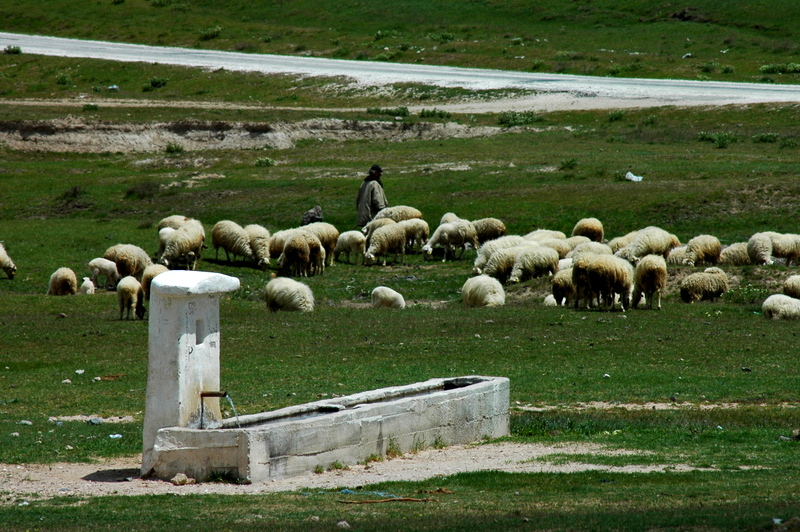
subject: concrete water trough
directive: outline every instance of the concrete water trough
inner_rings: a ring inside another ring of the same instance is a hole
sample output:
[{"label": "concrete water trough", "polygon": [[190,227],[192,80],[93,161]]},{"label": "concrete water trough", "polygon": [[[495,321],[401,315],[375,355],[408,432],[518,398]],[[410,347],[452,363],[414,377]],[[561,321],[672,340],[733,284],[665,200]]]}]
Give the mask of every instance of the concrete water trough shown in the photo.
[{"label": "concrete water trough", "polygon": [[219,399],[226,396],[219,383],[219,294],[239,288],[237,278],[203,272],[167,272],[155,278],[151,289],[149,370],[145,418],[142,474],[169,479],[180,473],[201,481],[217,474],[253,482],[264,482],[328,468],[336,462],[346,465],[395,452],[404,453],[416,448],[467,443],[508,435],[509,382],[507,378],[479,376],[433,379],[420,383],[379,389],[250,415],[221,419]]}]

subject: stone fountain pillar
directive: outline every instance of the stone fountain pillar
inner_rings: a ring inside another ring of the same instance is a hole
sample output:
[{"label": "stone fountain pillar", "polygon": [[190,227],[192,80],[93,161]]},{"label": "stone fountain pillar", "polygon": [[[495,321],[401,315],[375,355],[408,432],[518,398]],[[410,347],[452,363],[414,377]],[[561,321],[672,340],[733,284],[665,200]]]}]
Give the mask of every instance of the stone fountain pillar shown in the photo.
[{"label": "stone fountain pillar", "polygon": [[221,294],[237,290],[240,285],[238,278],[210,272],[176,270],[160,274],[152,281],[149,315],[149,360],[143,440],[142,476],[149,474],[156,460],[154,447],[158,430],[167,427],[204,428],[219,427],[221,420],[219,397],[201,398],[201,392],[220,392],[220,347],[219,302]]}]

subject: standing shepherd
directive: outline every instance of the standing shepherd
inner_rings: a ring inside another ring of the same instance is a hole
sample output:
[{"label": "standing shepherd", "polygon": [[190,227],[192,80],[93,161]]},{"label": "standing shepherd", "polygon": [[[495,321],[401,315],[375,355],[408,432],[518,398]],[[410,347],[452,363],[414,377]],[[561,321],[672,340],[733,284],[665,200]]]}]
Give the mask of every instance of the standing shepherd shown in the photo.
[{"label": "standing shepherd", "polygon": [[389,206],[383,189],[383,185],[381,181],[382,169],[379,165],[375,164],[370,168],[368,176],[364,180],[359,190],[357,198],[357,209],[358,217],[357,226],[362,227],[372,220],[377,213],[382,209]]}]

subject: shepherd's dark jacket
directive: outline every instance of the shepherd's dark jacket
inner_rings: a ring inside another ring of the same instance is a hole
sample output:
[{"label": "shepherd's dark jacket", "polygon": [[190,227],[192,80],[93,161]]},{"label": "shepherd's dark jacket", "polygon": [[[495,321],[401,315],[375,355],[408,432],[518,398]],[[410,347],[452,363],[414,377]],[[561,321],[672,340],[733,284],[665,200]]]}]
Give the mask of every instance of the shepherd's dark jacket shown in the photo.
[{"label": "shepherd's dark jacket", "polygon": [[357,198],[357,208],[358,218],[357,225],[362,227],[374,218],[378,211],[388,206],[388,204],[380,178],[373,176],[367,176],[362,184],[359,190]]}]

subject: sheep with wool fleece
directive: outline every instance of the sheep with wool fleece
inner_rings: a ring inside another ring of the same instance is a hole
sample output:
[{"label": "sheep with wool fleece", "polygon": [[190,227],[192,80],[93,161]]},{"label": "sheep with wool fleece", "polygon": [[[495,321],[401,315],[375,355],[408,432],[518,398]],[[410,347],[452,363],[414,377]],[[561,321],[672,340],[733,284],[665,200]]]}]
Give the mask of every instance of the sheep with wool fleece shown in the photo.
[{"label": "sheep with wool fleece", "polygon": [[588,237],[580,235],[572,236],[565,239],[565,242],[569,245],[571,250],[573,250],[579,245],[592,242]]},{"label": "sheep with wool fleece", "polygon": [[718,264],[721,265],[741,266],[752,265],[748,251],[748,246],[747,242],[738,242],[725,247],[721,252]]},{"label": "sheep with wool fleece", "polygon": [[[200,221],[195,219],[190,219],[172,234],[170,236],[164,251],[159,259],[159,263],[164,265],[171,269],[177,269],[180,263],[185,262],[187,269],[194,270],[196,265],[196,261],[199,260],[205,243],[205,231]],[[119,274],[124,274],[121,270]]]},{"label": "sheep with wool fleece", "polygon": [[572,283],[575,291],[574,308],[578,309],[581,301],[586,299],[587,308],[592,307],[595,297],[589,279],[588,272],[589,266],[592,261],[597,255],[589,252],[584,252],[573,257],[572,278]]},{"label": "sheep with wool fleece", "polygon": [[269,254],[270,258],[279,258],[283,251],[284,246],[287,239],[294,234],[297,229],[295,228],[274,232],[269,239]]},{"label": "sheep with wool fleece", "polygon": [[167,227],[174,229],[178,229],[192,218],[181,215],[171,215],[164,218],[158,223],[157,228],[159,231],[164,228]]},{"label": "sheep with wool fleece", "polygon": [[363,263],[363,257],[366,247],[366,237],[359,231],[354,230],[347,231],[339,235],[334,253],[334,260],[338,260],[343,253],[346,258],[346,262],[350,265],[350,253],[355,254],[354,263],[357,263],[360,256]]},{"label": "sheep with wool fleece", "polygon": [[95,286],[89,277],[83,277],[82,282],[79,288],[79,293],[84,295],[95,294]]},{"label": "sheep with wool fleece", "polygon": [[116,244],[109,247],[104,253],[103,258],[110,261],[115,262],[117,253],[120,247],[124,246],[126,244]]},{"label": "sheep with wool fleece", "polygon": [[614,255],[624,259],[634,264],[642,257],[649,254],[656,254],[661,255],[666,259],[672,249],[681,245],[677,237],[658,227],[654,226],[649,226],[639,231],[628,246],[617,251]]},{"label": "sheep with wool fleece", "polygon": [[800,275],[792,275],[785,280],[783,286],[783,291],[785,295],[798,299],[800,299]]},{"label": "sheep with wool fleece", "polygon": [[441,217],[439,225],[442,225],[446,223],[451,223],[460,220],[461,218],[454,213],[450,212],[447,212]]},{"label": "sheep with wool fleece", "polygon": [[141,282],[145,300],[149,301],[150,297],[150,288],[152,281],[156,276],[169,270],[166,266],[159,264],[152,264],[146,268],[142,276]]},{"label": "sheep with wool fleece", "polygon": [[406,230],[406,242],[407,250],[412,251],[416,248],[422,248],[427,242],[430,235],[430,231],[428,223],[421,219],[415,218],[414,219],[404,220],[398,223]]},{"label": "sheep with wool fleece", "polygon": [[667,279],[667,264],[662,256],[650,254],[644,257],[638,262],[635,268],[634,275],[633,295],[631,304],[634,309],[637,308],[643,294],[649,310],[653,308],[653,299],[657,294],[657,309],[661,311],[661,294],[666,289]]},{"label": "sheep with wool fleece", "polygon": [[796,234],[780,234],[772,236],[773,246],[773,256],[786,259],[786,266],[790,267],[793,260],[796,264],[800,259],[800,235]]},{"label": "sheep with wool fleece", "polygon": [[687,246],[680,246],[671,250],[668,256],[666,261],[668,265],[684,265],[684,261],[687,257],[686,253],[687,249]]},{"label": "sheep with wool fleece", "polygon": [[747,250],[752,264],[757,265],[768,265],[773,264],[772,256],[773,248],[773,241],[770,232],[760,232],[751,236],[747,244]]},{"label": "sheep with wool fleece", "polygon": [[127,311],[126,319],[130,320],[131,310],[134,310],[135,318],[143,320],[146,310],[144,306],[144,292],[141,284],[134,276],[126,276],[117,284],[117,294],[120,313],[120,320],[123,320],[123,314]]},{"label": "sheep with wool fleece", "polygon": [[709,267],[702,272],[694,273],[683,279],[680,285],[680,295],[682,300],[687,303],[692,303],[702,300],[714,300],[719,297],[727,291],[729,287],[727,276],[725,272],[717,267]]},{"label": "sheep with wool fleece", "polygon": [[490,307],[503,306],[505,303],[505,293],[502,284],[496,279],[487,275],[480,275],[470,278],[465,282],[461,289],[462,301],[465,306],[470,308],[481,307]]},{"label": "sheep with wool fleece", "polygon": [[47,295],[60,296],[77,294],[78,284],[77,277],[74,271],[67,267],[61,267],[54,272],[51,276],[49,282]]},{"label": "sheep with wool fleece", "polygon": [[548,294],[544,299],[543,302],[544,306],[549,307],[555,307],[559,306],[555,298],[552,294]]},{"label": "sheep with wool fleece", "polygon": [[371,304],[372,308],[381,308],[404,309],[406,305],[403,296],[393,289],[383,286],[377,286],[371,293]]},{"label": "sheep with wool fleece", "polygon": [[588,264],[587,274],[592,292],[598,295],[605,303],[606,308],[613,309],[617,296],[619,296],[621,310],[624,311],[629,305],[633,288],[634,268],[628,261],[613,255],[594,255]]},{"label": "sheep with wool fleece", "polygon": [[249,224],[243,228],[248,237],[253,259],[256,263],[257,269],[266,270],[270,261],[270,253],[269,248],[270,232],[264,227],[258,224]]},{"label": "sheep with wool fleece", "polygon": [[478,249],[477,235],[471,222],[463,220],[458,221],[441,225],[436,229],[426,244],[422,247],[423,257],[427,259],[431,257],[433,252],[433,247],[440,246],[444,248],[444,252],[443,263],[447,260],[448,252],[458,259],[456,250],[461,249],[461,257],[468,244]]},{"label": "sheep with wool fleece", "polygon": [[252,249],[250,245],[249,237],[241,225],[231,220],[220,220],[212,227],[212,245],[215,250],[215,258],[218,259],[218,252],[221,247],[225,252],[227,261],[231,262],[230,256],[233,255],[233,261],[238,256],[249,262],[253,260]]},{"label": "sheep with wool fleece", "polygon": [[121,246],[117,249],[116,256],[114,261],[120,278],[131,276],[140,279],[146,267],[153,263],[146,251],[140,247],[132,244],[126,244]]},{"label": "sheep with wool fleece", "polygon": [[401,263],[405,263],[406,232],[404,228],[398,224],[392,224],[378,228],[373,234],[368,247],[363,256],[364,257],[363,264],[368,265],[376,261],[378,257],[383,257],[382,265],[386,266],[387,255],[394,253],[394,263],[397,263],[397,259],[398,253],[401,257]]},{"label": "sheep with wool fleece", "polygon": [[490,258],[497,250],[521,245],[524,241],[535,246],[539,244],[532,241],[526,241],[523,237],[516,235],[508,235],[485,243],[479,250],[473,266],[473,274],[478,275],[482,273]]},{"label": "sheep with wool fleece", "polygon": [[689,240],[686,246],[686,256],[682,264],[693,266],[707,263],[713,265],[718,263],[722,249],[722,245],[717,237],[710,235],[699,235]]},{"label": "sheep with wool fleece", "polygon": [[166,247],[166,244],[169,239],[170,235],[176,231],[176,229],[169,227],[165,227],[158,230],[158,246],[157,257],[160,257],[163,253]]},{"label": "sheep with wool fleece", "polygon": [[540,240],[554,238],[559,239],[566,240],[566,236],[563,232],[555,230],[541,229],[536,230],[532,231],[523,236],[524,239],[529,240]]},{"label": "sheep with wool fleece", "polygon": [[509,283],[516,283],[547,274],[553,275],[558,272],[559,259],[557,251],[549,247],[543,245],[531,247],[523,245],[516,255],[509,279]]},{"label": "sheep with wool fleece", "polygon": [[573,229],[571,236],[586,236],[591,240],[597,242],[602,242],[604,239],[604,230],[602,222],[598,219],[593,217],[591,218],[584,218],[578,221]]},{"label": "sheep with wool fleece", "polygon": [[621,237],[617,237],[611,240],[608,244],[611,249],[614,254],[621,249],[628,246],[633,240],[639,232],[638,230],[634,230]]},{"label": "sheep with wool fleece", "polygon": [[505,224],[500,219],[491,217],[487,217],[472,221],[472,223],[475,228],[477,235],[479,244],[482,245],[487,242],[501,237],[506,235],[507,231]]},{"label": "sheep with wool fleece", "polygon": [[387,207],[377,212],[373,219],[389,218],[397,222],[414,218],[423,218],[422,213],[416,208],[404,205],[397,205],[399,206]]},{"label": "sheep with wool fleece", "polygon": [[310,288],[305,284],[286,277],[276,277],[265,286],[264,297],[268,309],[274,312],[280,310],[288,311],[309,312],[314,311],[314,297]]},{"label": "sheep with wool fleece", "polygon": [[545,238],[547,239],[536,240],[534,241],[543,246],[548,247],[558,252],[559,259],[566,258],[567,254],[571,252],[573,248],[565,239]]},{"label": "sheep with wool fleece", "polygon": [[[516,247],[498,249],[489,259],[483,271],[483,274],[498,279],[501,283],[505,283],[511,275],[516,259],[518,253],[524,249],[521,245]],[[542,246],[536,246],[537,249]]]},{"label": "sheep with wool fleece", "polygon": [[558,271],[560,271],[564,269],[567,269],[572,268],[573,260],[571,257],[567,257],[569,258],[560,259],[558,263]]},{"label": "sheep with wool fleece", "polygon": [[333,262],[333,256],[340,233],[336,227],[329,223],[323,222],[315,222],[302,226],[302,229],[316,236],[319,240],[325,252],[326,259],[325,266],[330,266]]},{"label": "sheep with wool fleece", "polygon": [[296,228],[288,237],[285,242],[282,253],[277,262],[278,269],[284,274],[289,273],[295,276],[309,276],[324,273],[325,261],[325,250],[318,237],[302,228]]},{"label": "sheep with wool fleece", "polygon": [[366,224],[362,229],[362,231],[366,238],[366,246],[368,247],[370,243],[371,237],[375,230],[381,227],[392,224],[398,223],[389,218],[382,218],[376,220],[374,219]]},{"label": "sheep with wool fleece", "polygon": [[800,300],[784,294],[773,294],[766,299],[762,305],[762,313],[765,318],[770,319],[800,319]]},{"label": "sheep with wool fleece", "polygon": [[572,249],[565,257],[572,258],[579,254],[588,252],[595,254],[607,254],[609,255],[613,254],[612,249],[607,245],[602,243],[590,241],[588,242],[579,244]]},{"label": "sheep with wool fleece", "polygon": [[2,241],[0,241],[0,268],[5,272],[9,279],[13,279],[16,273],[17,269],[14,263],[8,254]]},{"label": "sheep with wool fleece", "polygon": [[573,276],[571,267],[562,270],[560,269],[553,277],[551,281],[552,285],[552,295],[557,303],[560,305],[569,305],[570,301],[574,301],[576,293],[572,278]]},{"label": "sheep with wool fleece", "polygon": [[91,280],[96,287],[99,286],[98,281],[100,276],[105,277],[105,287],[113,289],[116,285],[120,278],[120,276],[115,262],[101,257],[99,257],[91,260],[88,264],[91,276]]}]

